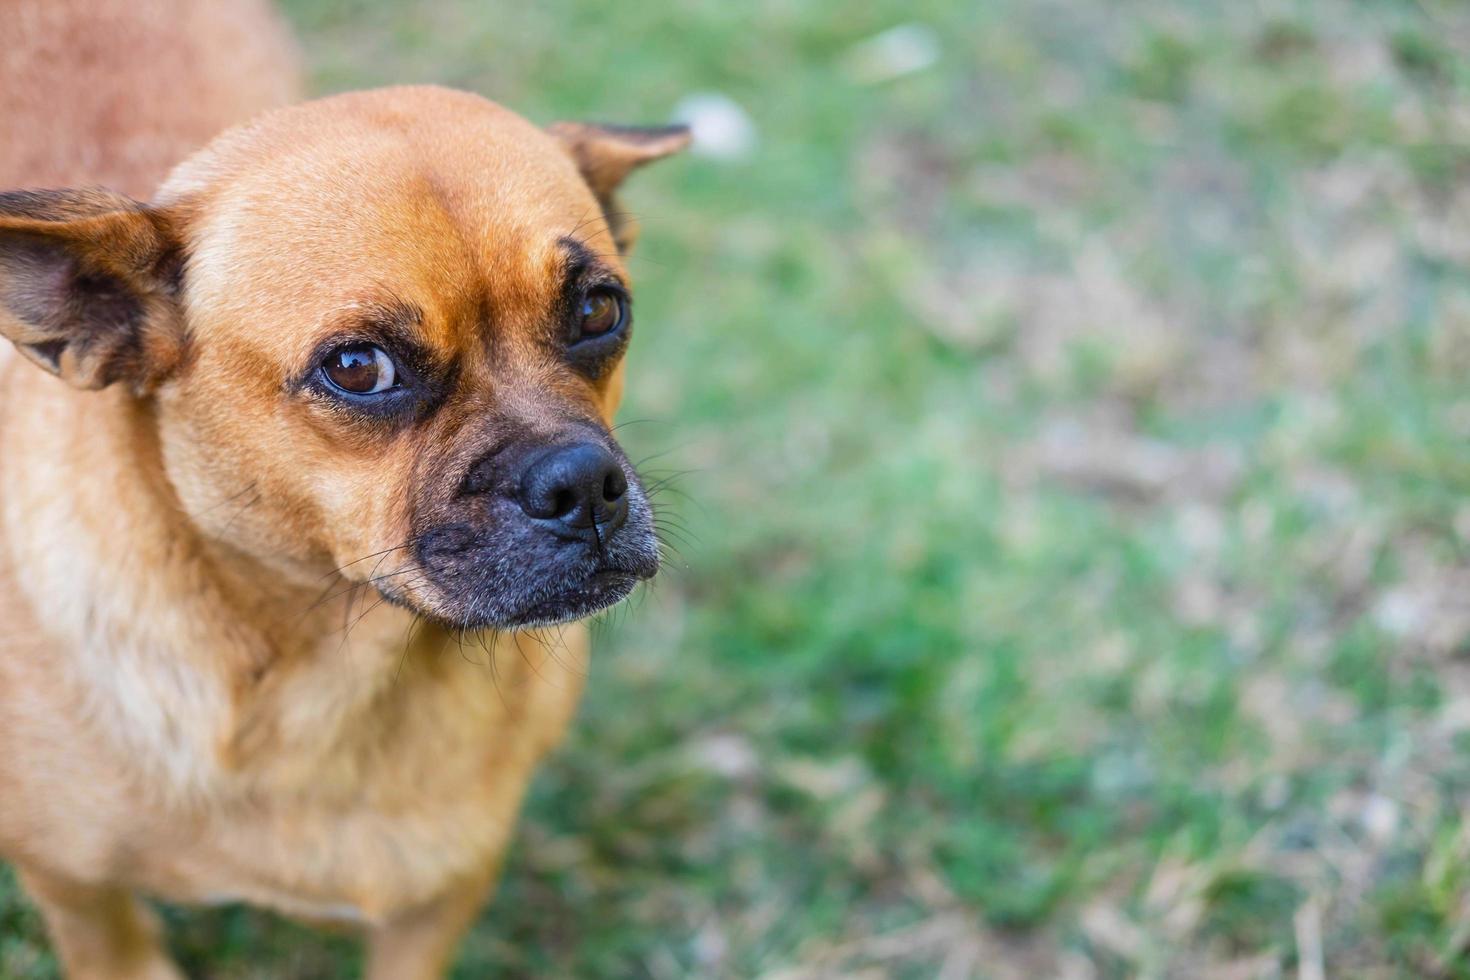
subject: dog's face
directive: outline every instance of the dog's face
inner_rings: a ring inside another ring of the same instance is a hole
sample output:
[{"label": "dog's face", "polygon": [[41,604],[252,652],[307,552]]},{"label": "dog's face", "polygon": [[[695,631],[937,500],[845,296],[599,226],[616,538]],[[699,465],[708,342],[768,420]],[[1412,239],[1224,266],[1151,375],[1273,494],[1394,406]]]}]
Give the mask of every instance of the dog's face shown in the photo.
[{"label": "dog's face", "polygon": [[637,475],[610,433],[631,326],[630,288],[622,259],[633,235],[610,196],[629,169],[682,147],[685,133],[562,126],[548,133],[477,97],[435,89],[398,89],[336,97],[282,111],[227,134],[174,172],[151,208],[97,193],[0,197],[0,328],[37,364],[84,388],[125,383],[153,407],[164,468],[183,508],[203,534],[288,576],[317,577],[330,568],[438,621],[463,626],[514,627],[576,619],[619,600],[659,567],[651,508]]}]

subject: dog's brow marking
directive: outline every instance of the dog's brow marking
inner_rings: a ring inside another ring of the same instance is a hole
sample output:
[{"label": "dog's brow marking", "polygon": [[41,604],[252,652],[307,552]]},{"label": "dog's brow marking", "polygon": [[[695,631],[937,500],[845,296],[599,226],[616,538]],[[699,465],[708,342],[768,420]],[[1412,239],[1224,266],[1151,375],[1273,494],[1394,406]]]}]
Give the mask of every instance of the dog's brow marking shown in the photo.
[{"label": "dog's brow marking", "polygon": [[349,301],[333,308],[323,315],[321,322],[328,325],[352,318],[384,323],[391,325],[408,325],[420,322],[422,318],[422,312],[417,305],[395,297],[384,300],[357,300]]},{"label": "dog's brow marking", "polygon": [[565,236],[557,240],[557,245],[564,258],[564,264],[561,271],[563,283],[563,293],[568,294],[577,287],[579,283],[594,275],[601,275],[609,277],[627,290],[627,284],[623,276],[598,253],[583,242],[573,238]]},{"label": "dog's brow marking", "polygon": [[563,273],[569,278],[573,278],[584,273],[591,268],[601,264],[596,253],[581,241],[571,237],[561,237],[557,243],[567,260]]}]

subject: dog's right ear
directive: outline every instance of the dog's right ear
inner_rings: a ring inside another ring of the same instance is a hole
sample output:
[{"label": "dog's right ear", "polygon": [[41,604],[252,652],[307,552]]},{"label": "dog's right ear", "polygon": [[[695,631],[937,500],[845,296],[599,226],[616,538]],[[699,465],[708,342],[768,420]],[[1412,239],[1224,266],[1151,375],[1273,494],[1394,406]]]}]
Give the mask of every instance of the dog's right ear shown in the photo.
[{"label": "dog's right ear", "polygon": [[0,193],[0,332],[34,363],[81,388],[100,388],[121,381],[140,394],[151,389],[175,367],[182,353],[184,333],[178,296],[183,252],[167,215],[121,195],[99,191],[31,191]]}]

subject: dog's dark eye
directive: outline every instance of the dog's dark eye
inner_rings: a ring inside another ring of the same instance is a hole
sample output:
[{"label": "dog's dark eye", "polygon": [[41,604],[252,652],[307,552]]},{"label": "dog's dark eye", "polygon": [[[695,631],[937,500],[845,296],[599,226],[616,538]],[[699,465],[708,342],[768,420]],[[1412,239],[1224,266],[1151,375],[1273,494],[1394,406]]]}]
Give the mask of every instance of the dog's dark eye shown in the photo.
[{"label": "dog's dark eye", "polygon": [[330,354],[322,365],[322,373],[330,384],[343,391],[354,394],[373,394],[387,390],[396,386],[396,367],[391,357],[379,347],[368,344],[358,344],[340,348]]},{"label": "dog's dark eye", "polygon": [[626,304],[622,295],[611,288],[595,287],[587,292],[580,303],[578,330],[573,340],[589,339],[611,334],[621,327],[626,317]]}]

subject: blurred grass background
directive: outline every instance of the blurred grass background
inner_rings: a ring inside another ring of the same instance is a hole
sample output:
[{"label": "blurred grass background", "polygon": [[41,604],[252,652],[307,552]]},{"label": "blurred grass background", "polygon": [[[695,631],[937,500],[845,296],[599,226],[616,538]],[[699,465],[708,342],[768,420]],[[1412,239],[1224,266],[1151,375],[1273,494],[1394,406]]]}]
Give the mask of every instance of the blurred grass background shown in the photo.
[{"label": "blurred grass background", "polygon": [[[538,778],[501,890],[464,946],[455,977],[1073,977],[1470,976],[1470,751],[1470,9],[1460,2],[913,0],[638,3],[288,0],[320,92],[429,79],[484,93],[533,117],[661,123],[689,92],[721,92],[749,113],[759,141],[746,159],[683,158],[638,175],[625,198],[645,229],[633,266],[640,293],[622,440],[653,475],[677,475],[675,562],[645,600],[604,628],[576,731]],[[199,977],[340,977],[358,969],[355,944],[241,911],[169,913],[181,957]],[[0,878],[0,975],[53,977],[36,918]],[[894,79],[875,80],[859,45],[904,23],[934,32],[938,60]]]}]

